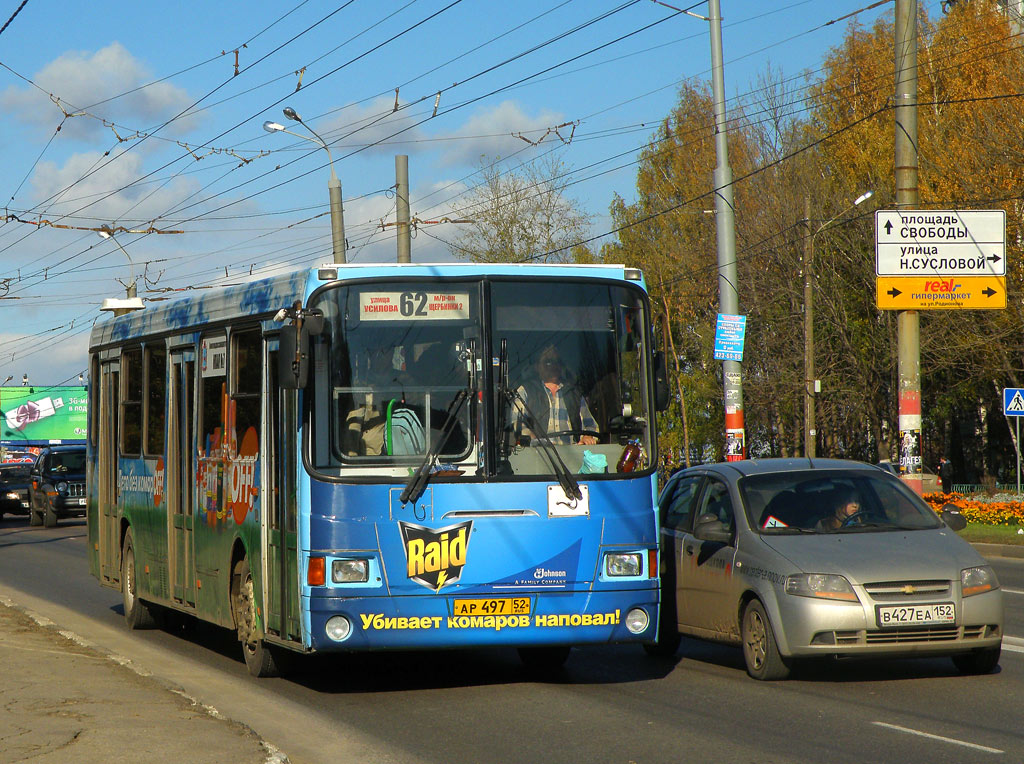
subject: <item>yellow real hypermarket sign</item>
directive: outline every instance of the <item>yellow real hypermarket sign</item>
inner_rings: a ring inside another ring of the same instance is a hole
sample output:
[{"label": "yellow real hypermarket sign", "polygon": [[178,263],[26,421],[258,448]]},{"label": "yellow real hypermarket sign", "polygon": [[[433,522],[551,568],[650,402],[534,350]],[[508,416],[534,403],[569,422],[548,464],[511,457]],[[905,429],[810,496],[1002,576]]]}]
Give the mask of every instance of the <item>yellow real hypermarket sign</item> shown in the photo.
[{"label": "yellow real hypermarket sign", "polygon": [[967,309],[1005,309],[1007,304],[1005,276],[909,276],[887,277],[878,276],[876,280],[876,306],[882,310]]}]

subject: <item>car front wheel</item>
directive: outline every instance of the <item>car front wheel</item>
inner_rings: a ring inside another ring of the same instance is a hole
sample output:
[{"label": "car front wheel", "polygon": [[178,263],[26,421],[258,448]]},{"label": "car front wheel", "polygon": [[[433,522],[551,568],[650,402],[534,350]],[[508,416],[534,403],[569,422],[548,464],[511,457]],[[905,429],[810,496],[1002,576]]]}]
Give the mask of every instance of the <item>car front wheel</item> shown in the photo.
[{"label": "car front wheel", "polygon": [[952,660],[957,669],[964,674],[978,675],[991,673],[998,665],[1000,659],[1001,647],[997,646],[967,653],[963,653],[952,656]]},{"label": "car front wheel", "polygon": [[786,679],[790,672],[789,662],[779,653],[772,626],[761,602],[755,599],[750,601],[745,608],[742,619],[742,646],[747,672],[753,678],[766,681]]}]

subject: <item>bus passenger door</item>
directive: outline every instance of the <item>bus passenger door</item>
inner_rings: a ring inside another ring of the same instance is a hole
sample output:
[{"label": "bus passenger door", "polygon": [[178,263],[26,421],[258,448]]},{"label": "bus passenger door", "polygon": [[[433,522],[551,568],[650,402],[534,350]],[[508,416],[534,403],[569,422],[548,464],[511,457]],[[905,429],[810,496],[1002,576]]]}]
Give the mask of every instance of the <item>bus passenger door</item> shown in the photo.
[{"label": "bus passenger door", "polygon": [[266,376],[269,387],[265,399],[269,410],[264,418],[268,425],[268,437],[263,438],[264,452],[261,457],[268,480],[265,526],[267,545],[267,629],[285,639],[300,640],[297,556],[297,491],[296,480],[298,460],[298,391],[280,389],[277,376],[278,344],[276,339],[269,339],[266,345]]},{"label": "bus passenger door", "polygon": [[105,582],[118,582],[120,575],[120,542],[118,530],[118,511],[117,498],[119,371],[119,361],[100,364],[100,394],[99,398],[100,412],[98,419],[100,429],[98,443],[99,455],[97,476],[99,480],[99,526],[98,530],[100,569],[101,580]]},{"label": "bus passenger door", "polygon": [[193,349],[171,351],[171,368],[168,424],[169,422],[168,463],[166,469],[168,492],[169,542],[168,557],[171,569],[172,598],[182,604],[195,608],[194,501],[195,480],[194,475],[194,433],[193,428],[195,400],[194,395],[195,353]]}]

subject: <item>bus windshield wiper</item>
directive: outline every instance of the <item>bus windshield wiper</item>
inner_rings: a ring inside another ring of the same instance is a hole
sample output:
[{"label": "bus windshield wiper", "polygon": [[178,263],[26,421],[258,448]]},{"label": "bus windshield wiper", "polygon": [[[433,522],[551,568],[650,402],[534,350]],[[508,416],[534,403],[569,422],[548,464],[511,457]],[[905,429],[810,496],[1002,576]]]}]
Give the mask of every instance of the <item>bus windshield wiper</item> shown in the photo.
[{"label": "bus windshield wiper", "polygon": [[427,484],[435,461],[447,442],[458,422],[458,415],[462,407],[471,394],[471,385],[459,390],[455,397],[449,405],[446,413],[447,419],[435,444],[429,448],[420,466],[412,475],[399,497],[400,503],[414,502],[421,496]]},{"label": "bus windshield wiper", "polygon": [[476,390],[475,346],[472,340],[468,340],[460,349],[460,359],[466,363],[467,372],[466,385],[458,391],[446,410],[446,420],[437,440],[428,450],[421,465],[412,475],[399,497],[400,503],[414,502],[421,496],[429,480],[434,463],[447,442],[458,423],[458,416],[463,406]]},{"label": "bus windshield wiper", "polygon": [[534,440],[539,442],[566,497],[578,500],[582,500],[582,492],[577,481],[560,456],[555,446],[551,442],[544,428],[538,421],[518,391],[504,386],[501,391],[510,404],[514,405],[524,414],[531,425]]}]

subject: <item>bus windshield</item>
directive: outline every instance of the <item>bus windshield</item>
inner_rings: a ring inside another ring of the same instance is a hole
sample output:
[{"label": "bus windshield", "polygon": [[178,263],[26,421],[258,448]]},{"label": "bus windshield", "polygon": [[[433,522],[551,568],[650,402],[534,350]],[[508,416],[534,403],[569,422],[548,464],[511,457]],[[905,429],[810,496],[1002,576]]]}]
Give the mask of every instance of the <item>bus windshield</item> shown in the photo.
[{"label": "bus windshield", "polygon": [[407,475],[431,452],[437,458],[433,470],[443,476],[528,476],[549,479],[566,469],[575,474],[614,474],[627,447],[635,458],[627,469],[642,469],[651,449],[646,353],[648,318],[642,291],[613,282],[478,279],[444,283],[377,282],[343,285],[323,291],[311,306],[324,312],[324,332],[313,340],[313,463],[320,472],[339,475],[353,469],[383,478]]}]

